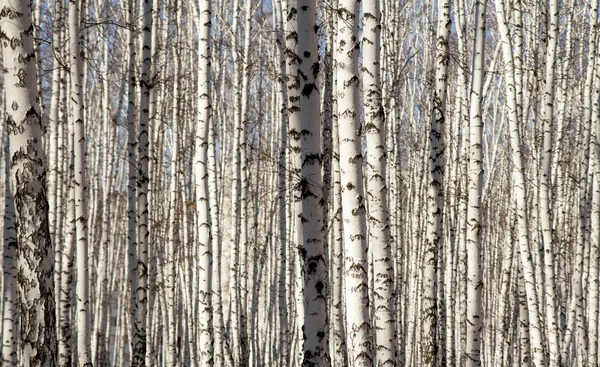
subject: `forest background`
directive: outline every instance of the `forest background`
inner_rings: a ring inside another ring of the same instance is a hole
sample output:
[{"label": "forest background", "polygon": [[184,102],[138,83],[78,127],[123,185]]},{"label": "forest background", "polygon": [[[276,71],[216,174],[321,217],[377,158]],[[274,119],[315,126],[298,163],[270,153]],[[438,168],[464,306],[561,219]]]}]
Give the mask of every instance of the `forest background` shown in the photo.
[{"label": "forest background", "polygon": [[1,0],[0,5],[2,153],[0,189],[3,193],[2,366],[87,366],[327,366],[598,366],[600,227],[600,72],[598,0],[361,0],[215,0],[31,1]]}]

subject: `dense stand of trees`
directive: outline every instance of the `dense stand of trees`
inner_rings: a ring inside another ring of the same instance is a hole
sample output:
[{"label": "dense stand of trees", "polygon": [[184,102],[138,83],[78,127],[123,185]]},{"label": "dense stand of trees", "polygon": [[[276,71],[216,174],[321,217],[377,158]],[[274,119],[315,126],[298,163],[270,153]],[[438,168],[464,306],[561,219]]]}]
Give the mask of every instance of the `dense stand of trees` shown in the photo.
[{"label": "dense stand of trees", "polygon": [[2,122],[0,200],[2,207],[2,366],[457,366],[599,366],[600,314],[600,60],[599,1],[443,0],[425,2],[416,0],[282,0],[108,0],[0,0],[0,117]]}]

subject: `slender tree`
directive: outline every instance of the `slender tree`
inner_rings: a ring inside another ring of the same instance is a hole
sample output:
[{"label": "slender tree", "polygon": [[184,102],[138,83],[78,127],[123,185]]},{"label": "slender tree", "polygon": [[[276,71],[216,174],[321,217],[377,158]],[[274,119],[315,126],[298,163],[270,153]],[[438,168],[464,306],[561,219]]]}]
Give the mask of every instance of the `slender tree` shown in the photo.
[{"label": "slender tree", "polygon": [[474,45],[469,116],[470,122],[469,132],[470,136],[470,147],[468,177],[467,241],[467,342],[466,346],[467,358],[467,366],[481,366],[482,318],[482,289],[483,285],[481,264],[482,236],[481,232],[482,224],[482,213],[483,157],[482,153],[483,121],[481,104],[483,98],[485,33],[486,29],[486,0],[476,1],[475,12],[475,26]]},{"label": "slender tree", "polygon": [[300,92],[301,140],[302,178],[300,182],[302,199],[302,218],[303,242],[300,252],[303,259],[304,287],[304,324],[303,328],[304,350],[303,366],[325,366],[329,364],[329,354],[327,320],[328,268],[327,257],[324,247],[324,235],[322,185],[322,177],[321,172],[322,164],[320,130],[320,94],[317,87],[319,72],[319,59],[317,41],[316,0],[298,0],[298,75]]},{"label": "slender tree", "polygon": [[[137,281],[136,271],[137,267],[137,217],[136,213],[137,205],[137,141],[136,84],[135,64],[136,57],[134,23],[137,14],[134,0],[126,0],[128,20],[128,50],[127,101],[127,178],[127,234],[128,272],[131,305],[129,317],[131,328],[131,335],[135,335],[136,305]],[[135,344],[135,340],[130,340],[132,348]]]},{"label": "slender tree", "polygon": [[425,365],[436,365],[437,352],[438,310],[438,279],[437,269],[441,254],[443,230],[443,196],[444,174],[444,142],[443,137],[445,126],[445,108],[447,89],[449,55],[448,44],[450,29],[450,1],[440,0],[437,4],[438,13],[436,37],[435,76],[432,102],[430,140],[427,210],[426,246],[424,255],[423,278],[424,284],[422,336],[422,357]]},{"label": "slender tree", "polygon": [[[553,151],[552,144],[555,89],[555,71],[557,67],[556,56],[558,46],[559,26],[559,14],[558,1],[552,0],[549,4],[548,41],[546,59],[545,82],[542,100],[542,112],[543,134],[542,156],[540,178],[540,210],[544,255],[545,295],[549,360],[551,367],[560,366],[559,325],[557,314],[557,302],[555,274],[555,262],[554,258],[555,244],[552,225],[553,217],[551,205],[551,167]],[[543,281],[538,278],[538,282]]]},{"label": "slender tree", "polygon": [[[511,158],[513,166],[512,175],[514,190],[514,205],[516,209],[518,221],[518,238],[521,261],[523,282],[526,294],[521,293],[521,302],[526,295],[526,303],[521,304],[521,311],[527,310],[527,316],[521,312],[522,321],[527,321],[521,330],[527,333],[527,337],[521,339],[530,340],[533,364],[542,365],[544,360],[540,318],[538,308],[538,297],[535,285],[534,269],[530,252],[529,233],[529,220],[527,210],[525,174],[524,170],[520,120],[519,113],[520,106],[515,82],[517,71],[514,60],[518,59],[520,55],[513,55],[512,43],[504,10],[504,4],[501,0],[496,11],[501,36],[503,56],[505,60],[505,70],[504,70],[506,89],[508,97],[506,105],[509,123],[511,154]],[[527,348],[523,348],[524,352],[528,354]]]},{"label": "slender tree", "polygon": [[367,141],[367,184],[369,215],[369,246],[373,252],[374,296],[374,304],[373,327],[375,331],[374,345],[375,349],[374,362],[375,366],[395,365],[397,340],[395,326],[396,321],[395,300],[394,271],[392,248],[390,233],[386,175],[387,163],[387,145],[385,139],[385,115],[382,103],[381,70],[381,59],[380,55],[381,41],[381,13],[379,0],[365,0],[363,4],[362,15],[363,95],[365,114],[365,130]]},{"label": "slender tree", "polygon": [[77,343],[78,363],[82,366],[92,366],[90,331],[89,288],[90,288],[88,260],[88,214],[87,199],[88,191],[86,173],[86,144],[84,120],[83,69],[83,64],[81,43],[83,35],[80,31],[80,5],[79,0],[70,0],[69,5],[70,66],[72,121],[74,125],[74,145],[73,150],[74,158],[73,177],[75,189],[75,208],[77,273],[76,294],[77,304],[76,308],[77,328]]},{"label": "slender tree", "polygon": [[337,78],[340,157],[342,197],[342,216],[344,224],[344,266],[346,310],[348,361],[350,366],[370,366],[373,360],[372,355],[371,324],[369,314],[369,296],[366,218],[366,201],[364,195],[363,172],[363,159],[361,148],[362,135],[359,118],[358,40],[358,19],[360,2],[353,0],[340,0],[338,12],[338,36],[335,58],[338,70]]},{"label": "slender tree", "polygon": [[203,0],[199,5],[198,34],[198,51],[199,55],[198,72],[198,120],[195,155],[195,169],[198,230],[199,254],[199,279],[200,283],[199,333],[198,341],[201,346],[200,353],[200,364],[204,366],[213,365],[213,330],[212,326],[213,310],[211,302],[212,288],[212,256],[209,211],[208,161],[207,156],[209,127],[211,115],[210,86],[211,46],[211,0]]},{"label": "slender tree", "polygon": [[148,295],[147,289],[148,285],[148,270],[149,232],[149,169],[149,131],[150,117],[149,113],[150,97],[150,91],[153,86],[151,78],[152,57],[151,53],[153,0],[142,0],[142,14],[140,21],[142,33],[141,52],[142,66],[140,84],[141,94],[139,112],[138,151],[137,201],[138,229],[138,241],[136,275],[137,280],[136,287],[136,317],[134,331],[133,366],[145,366],[146,353],[148,340],[147,329]]}]

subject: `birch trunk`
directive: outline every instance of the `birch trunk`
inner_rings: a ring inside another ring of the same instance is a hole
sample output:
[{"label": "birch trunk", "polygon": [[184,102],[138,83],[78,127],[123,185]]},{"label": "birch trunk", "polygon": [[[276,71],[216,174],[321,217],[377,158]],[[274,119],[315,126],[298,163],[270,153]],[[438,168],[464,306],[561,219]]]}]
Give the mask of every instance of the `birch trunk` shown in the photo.
[{"label": "birch trunk", "polygon": [[148,262],[149,240],[150,235],[149,228],[149,162],[150,158],[149,147],[150,117],[149,113],[150,103],[150,92],[153,87],[151,80],[152,60],[151,50],[152,30],[152,18],[153,0],[142,0],[142,14],[140,21],[142,31],[141,54],[142,64],[140,84],[141,90],[139,113],[138,155],[137,199],[138,231],[138,239],[136,275],[136,299],[135,304],[136,314],[133,357],[133,366],[145,366],[148,340],[147,335],[148,293]]},{"label": "birch trunk", "polygon": [[482,211],[483,159],[482,149],[483,137],[483,121],[481,103],[483,99],[483,88],[485,60],[484,54],[485,44],[486,20],[485,15],[487,0],[478,0],[475,6],[475,28],[471,87],[469,120],[470,148],[468,174],[468,195],[466,247],[467,251],[467,337],[466,349],[467,357],[466,366],[481,366],[481,344],[483,323],[482,306],[482,290],[483,286],[481,258],[482,238],[481,232],[482,224]]},{"label": "birch trunk", "polygon": [[76,314],[77,324],[77,361],[80,366],[92,366],[90,344],[90,301],[89,292],[90,284],[88,268],[88,211],[87,202],[88,190],[86,174],[86,144],[84,118],[83,72],[83,65],[81,45],[83,41],[80,29],[80,5],[79,0],[70,0],[69,7],[70,64],[72,115],[74,139],[74,145],[73,149],[74,159],[75,204],[77,276],[76,288],[77,310]]},{"label": "birch trunk", "polygon": [[[61,271],[60,284],[60,294],[57,296],[60,303],[60,311],[58,325],[59,329],[58,352],[58,358],[59,366],[72,366],[74,361],[73,355],[74,349],[73,342],[74,330],[72,330],[72,302],[73,272],[73,265],[75,253],[76,234],[75,213],[75,189],[73,179],[73,163],[71,153],[70,155],[70,173],[67,186],[66,211],[65,219],[66,221],[65,229],[66,234],[64,244],[62,244],[61,259],[60,267]],[[67,139],[72,153],[72,133],[69,133]],[[72,126],[69,130],[72,132]]]},{"label": "birch trunk", "polygon": [[[172,366],[178,362],[176,333],[177,319],[177,306],[175,296],[177,287],[176,276],[176,256],[182,243],[179,239],[178,229],[181,215],[179,209],[180,178],[179,159],[180,126],[184,124],[180,120],[180,92],[181,86],[177,83],[173,83],[173,112],[171,120],[171,158],[169,163],[171,168],[171,180],[169,186],[169,219],[171,223],[168,232],[168,244],[164,255],[165,261],[164,269],[165,297],[164,307],[167,315],[166,332],[166,355],[165,361],[167,365]],[[173,74],[175,78],[179,78],[181,74],[180,67],[181,60],[180,56],[181,42],[181,20],[182,4],[175,1],[176,20],[175,25],[177,32],[176,40],[171,47],[173,60]],[[193,259],[189,259],[187,264]]]},{"label": "birch trunk", "polygon": [[[18,272],[17,255],[18,248],[16,239],[15,224],[15,215],[14,198],[11,190],[10,181],[10,173],[9,146],[7,143],[3,150],[5,161],[4,169],[5,177],[4,195],[5,195],[3,219],[3,257],[2,306],[2,355],[1,359],[2,365],[18,365],[18,350],[19,328],[17,289]],[[3,128],[2,139],[4,141],[4,130]]]},{"label": "birch trunk", "polygon": [[[598,351],[599,293],[599,271],[600,249],[600,186],[598,182],[598,176],[600,176],[600,154],[598,145],[597,136],[593,136],[594,140],[592,148],[595,151],[592,153],[594,162],[593,190],[591,214],[591,228],[590,249],[589,280],[589,289],[588,293],[589,301],[588,307],[589,311],[588,335],[589,347],[587,366],[594,367],[599,366]],[[597,131],[598,125],[596,122],[595,130]]]},{"label": "birch trunk", "polygon": [[[290,226],[293,230],[292,241],[292,247],[297,248],[303,243],[302,216],[302,197],[300,181],[301,177],[301,140],[300,91],[300,82],[298,74],[298,54],[297,49],[298,45],[297,0],[287,0],[286,42],[287,80],[288,134],[288,158],[290,163],[289,172],[289,184],[292,188],[291,197],[293,205],[292,214],[293,225],[290,221]],[[302,261],[297,256],[292,268],[297,270],[294,279],[296,285],[295,292],[296,304],[296,328],[293,333],[301,332],[300,328],[303,323],[304,311],[303,292],[302,287],[303,283],[301,271]],[[301,360],[302,354],[298,355],[298,351],[303,352],[301,343],[292,345],[291,357],[293,361]]]},{"label": "birch trunk", "polygon": [[556,313],[557,309],[554,261],[554,248],[552,219],[551,199],[551,187],[552,135],[554,110],[555,78],[555,71],[557,67],[556,58],[559,28],[558,19],[558,0],[549,1],[550,11],[547,52],[546,56],[545,85],[542,106],[543,141],[540,182],[540,211],[544,252],[545,297],[549,353],[550,367],[557,367],[561,365],[560,357],[558,321]]},{"label": "birch trunk", "polygon": [[204,0],[199,3],[198,36],[198,50],[199,54],[198,73],[198,122],[195,152],[196,156],[195,162],[196,197],[199,255],[199,314],[198,321],[200,353],[200,365],[209,366],[214,363],[213,354],[213,330],[212,326],[213,312],[211,301],[212,269],[211,231],[209,215],[210,209],[209,203],[208,168],[207,156],[209,127],[212,110],[210,96],[211,34],[211,0]]},{"label": "birch trunk", "polygon": [[427,206],[427,221],[425,251],[423,265],[423,275],[424,289],[422,311],[422,330],[421,351],[424,365],[435,366],[438,358],[438,348],[439,316],[438,303],[442,300],[438,300],[438,264],[441,260],[443,239],[443,219],[444,155],[444,142],[443,137],[445,126],[445,108],[447,89],[447,68],[449,60],[448,41],[450,30],[450,0],[440,0],[437,4],[438,17],[437,21],[435,71],[435,85],[432,100],[430,140]]},{"label": "birch trunk", "polygon": [[338,37],[335,58],[338,68],[338,103],[341,181],[342,193],[342,215],[344,226],[344,272],[345,282],[348,361],[351,367],[371,366],[373,361],[372,354],[371,324],[369,316],[368,261],[366,241],[366,214],[363,179],[363,158],[361,150],[362,130],[360,123],[358,57],[358,19],[360,2],[353,0],[340,0],[338,12]]},{"label": "birch trunk", "polygon": [[127,203],[127,247],[128,259],[127,263],[128,271],[128,277],[130,296],[129,320],[130,330],[130,354],[135,346],[136,292],[137,294],[137,279],[136,275],[137,263],[137,204],[136,200],[137,196],[137,143],[136,88],[135,65],[136,56],[134,34],[134,21],[137,15],[135,4],[135,0],[125,0],[126,2],[128,17],[128,54],[129,58],[128,63],[128,84],[127,129]]},{"label": "birch trunk", "polygon": [[394,269],[390,232],[387,196],[386,168],[387,164],[387,148],[385,140],[385,117],[382,101],[382,91],[380,74],[381,64],[380,50],[381,44],[381,16],[379,0],[364,0],[363,5],[363,32],[362,36],[363,58],[363,95],[365,114],[365,126],[367,141],[367,179],[369,211],[369,245],[372,249],[373,258],[374,290],[374,313],[373,320],[375,351],[374,365],[379,366],[396,365],[396,349],[397,345],[396,328]]},{"label": "birch trunk", "polygon": [[234,124],[232,176],[231,203],[231,230],[229,288],[229,303],[230,303],[228,324],[229,332],[230,364],[235,365],[241,363],[241,340],[240,295],[239,286],[240,239],[241,197],[241,182],[242,174],[241,169],[242,149],[245,149],[245,144],[242,140],[241,93],[240,85],[239,58],[237,49],[238,45],[238,34],[237,30],[240,22],[240,17],[239,0],[234,0],[232,9],[233,13],[232,36],[232,54],[234,69],[233,73],[234,85],[238,86],[235,91],[234,112]]},{"label": "birch trunk", "polygon": [[276,26],[276,40],[278,48],[279,75],[278,82],[278,99],[281,104],[279,116],[281,120],[279,128],[280,135],[279,140],[278,169],[278,184],[277,182],[278,196],[279,234],[279,262],[278,285],[279,342],[279,355],[278,362],[282,364],[289,360],[289,350],[290,334],[288,322],[289,313],[288,312],[287,297],[286,276],[288,265],[287,256],[287,248],[289,245],[287,239],[287,221],[286,188],[287,182],[286,177],[287,171],[286,156],[287,146],[287,121],[288,119],[286,82],[288,78],[286,74],[286,50],[284,20],[284,8],[287,12],[287,1],[277,1],[273,2]]},{"label": "birch trunk", "polygon": [[0,26],[3,42],[2,53],[5,93],[6,119],[9,139],[10,175],[10,189],[14,198],[16,253],[18,271],[17,278],[20,315],[20,339],[19,361],[24,366],[53,366],[56,362],[56,321],[54,291],[54,256],[49,230],[44,161],[41,113],[37,98],[36,63],[33,46],[33,29],[31,19],[31,2],[5,0],[0,17]]},{"label": "birch trunk", "polygon": [[348,357],[346,348],[345,317],[345,309],[343,300],[344,286],[344,256],[342,222],[341,199],[340,158],[339,155],[339,131],[337,97],[337,67],[336,65],[333,76],[332,127],[333,145],[332,149],[333,191],[333,209],[332,242],[331,270],[332,270],[330,287],[332,295],[332,321],[331,333],[333,341],[332,364],[344,365],[348,364]]},{"label": "birch trunk", "polygon": [[520,106],[517,99],[518,93],[515,89],[515,76],[516,72],[514,60],[521,56],[514,58],[512,43],[504,10],[504,3],[500,0],[496,10],[505,64],[505,84],[508,97],[506,106],[509,120],[510,140],[513,169],[512,174],[514,189],[514,200],[518,221],[518,237],[523,275],[527,297],[528,322],[532,356],[532,362],[537,366],[544,366],[544,356],[541,323],[538,308],[538,295],[536,289],[534,270],[530,249],[529,234],[529,222],[527,210],[526,189],[526,183],[524,171],[520,121],[518,113]]},{"label": "birch trunk", "polygon": [[591,165],[590,169],[592,180],[592,199],[590,211],[590,245],[588,280],[589,278],[588,303],[588,332],[589,350],[587,356],[588,360],[586,365],[596,367],[599,365],[598,343],[599,315],[599,291],[600,230],[600,186],[599,182],[600,174],[600,147],[598,137],[600,133],[600,118],[598,115],[600,112],[600,55],[595,54],[595,63],[594,86],[590,144]]},{"label": "birch trunk", "polygon": [[575,254],[575,263],[572,273],[572,288],[568,319],[562,350],[562,358],[567,359],[568,350],[575,335],[577,340],[576,350],[580,353],[585,354],[586,344],[583,303],[585,298],[582,275],[584,271],[584,250],[589,222],[587,216],[588,211],[587,202],[588,175],[590,158],[590,145],[593,86],[596,80],[598,28],[597,30],[599,0],[590,3],[590,37],[588,48],[588,64],[583,94],[583,122],[580,129],[582,156],[579,163],[578,186],[578,205],[577,236]]},{"label": "birch trunk", "polygon": [[302,200],[302,212],[301,217],[303,236],[300,253],[303,261],[304,285],[304,324],[303,328],[304,350],[303,366],[325,366],[329,364],[328,328],[327,320],[328,266],[324,245],[324,235],[322,185],[321,169],[322,165],[320,129],[320,94],[318,89],[319,59],[317,43],[316,0],[298,0],[298,48],[301,130],[300,134],[301,144],[301,175],[300,188]]},{"label": "birch trunk", "polygon": [[[221,209],[219,201],[219,193],[224,190],[218,183],[218,168],[216,162],[216,140],[215,119],[214,115],[209,120],[208,145],[208,159],[209,165],[208,174],[209,196],[211,223],[212,263],[213,272],[212,277],[213,282],[211,286],[212,290],[213,329],[214,345],[214,364],[220,366],[225,364],[224,347],[224,327],[222,297],[221,265],[222,257],[221,226],[220,222],[221,218]],[[211,111],[214,111],[211,105]]]}]

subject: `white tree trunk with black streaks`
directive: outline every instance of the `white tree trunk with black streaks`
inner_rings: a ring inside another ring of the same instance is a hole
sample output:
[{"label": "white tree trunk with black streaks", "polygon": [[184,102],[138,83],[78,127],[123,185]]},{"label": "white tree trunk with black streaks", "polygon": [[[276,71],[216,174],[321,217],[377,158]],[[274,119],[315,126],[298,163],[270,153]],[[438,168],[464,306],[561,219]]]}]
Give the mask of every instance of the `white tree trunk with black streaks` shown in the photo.
[{"label": "white tree trunk with black streaks", "polygon": [[[15,229],[15,215],[14,200],[10,185],[10,172],[9,147],[7,143],[3,152],[5,160],[4,170],[5,176],[5,180],[4,193],[5,197],[3,217],[4,218],[3,239],[3,254],[2,309],[2,354],[1,359],[2,365],[17,365],[19,330],[17,288],[17,277],[18,273],[17,254],[17,245]],[[4,134],[2,133],[2,140],[4,140]]]},{"label": "white tree trunk with black streaks", "polygon": [[6,118],[9,139],[10,187],[14,199],[15,217],[15,237],[17,245],[18,289],[20,316],[20,337],[19,362],[22,366],[54,366],[56,362],[56,321],[54,291],[54,256],[49,229],[42,136],[42,124],[37,92],[36,71],[36,60],[33,48],[33,29],[31,21],[31,3],[26,1],[3,0],[1,4],[0,17],[0,40],[2,48]]},{"label": "white tree trunk with black streaks", "polygon": [[73,143],[74,165],[73,182],[75,189],[76,253],[77,262],[76,267],[77,274],[76,289],[77,350],[77,360],[80,366],[92,366],[90,331],[89,289],[90,285],[88,263],[88,215],[87,200],[88,190],[86,174],[86,144],[84,120],[83,70],[82,41],[82,34],[80,30],[80,17],[79,0],[70,0],[69,7],[70,65],[72,122],[74,126],[74,139]]},{"label": "white tree trunk with black streaks", "polygon": [[202,0],[199,4],[199,17],[197,25],[198,33],[198,51],[199,55],[198,70],[198,120],[195,153],[196,202],[199,269],[199,283],[198,330],[199,334],[198,341],[200,348],[199,363],[203,366],[208,366],[214,364],[213,353],[213,310],[211,302],[212,284],[212,253],[211,228],[209,215],[210,207],[209,203],[208,166],[207,151],[209,147],[209,127],[212,110],[210,96],[211,34],[211,0]]},{"label": "white tree trunk with black streaks", "polygon": [[[504,72],[507,97],[506,105],[509,123],[511,154],[512,163],[514,166],[512,170],[512,176],[514,191],[514,204],[517,214],[518,237],[524,286],[526,290],[527,300],[528,325],[523,325],[524,329],[529,327],[528,334],[531,346],[532,360],[535,365],[543,366],[544,361],[543,345],[540,316],[538,309],[538,296],[535,281],[534,268],[530,251],[529,234],[529,220],[527,211],[526,188],[526,182],[523,161],[520,120],[518,113],[519,106],[517,97],[518,93],[515,86],[516,75],[515,62],[519,55],[514,56],[511,36],[509,32],[507,20],[504,11],[504,1],[499,1],[496,8],[496,13],[502,45],[502,49],[505,66]],[[520,310],[524,310],[524,304]]]},{"label": "white tree trunk with black streaks", "polygon": [[482,146],[483,130],[482,106],[485,59],[484,57],[486,22],[485,16],[486,0],[477,0],[475,7],[475,29],[472,74],[472,82],[470,96],[470,110],[469,114],[470,124],[469,130],[470,138],[470,146],[468,176],[467,241],[466,245],[467,253],[467,337],[466,350],[467,356],[466,365],[472,367],[481,365],[481,344],[483,323],[482,306],[482,267],[480,254],[482,249],[482,210],[483,162]]},{"label": "white tree trunk with black streaks", "polygon": [[444,157],[444,150],[445,108],[448,76],[447,71],[449,59],[448,41],[450,30],[450,0],[440,0],[437,4],[437,29],[435,41],[435,76],[430,119],[431,119],[429,138],[430,142],[427,205],[427,220],[425,250],[423,261],[423,278],[424,286],[422,310],[422,330],[421,351],[424,365],[435,366],[438,358],[438,352],[442,348],[437,346],[438,342],[438,312],[443,311],[438,309],[438,264],[442,255],[443,217]]},{"label": "white tree trunk with black streaks", "polygon": [[348,351],[348,364],[353,367],[372,366],[372,348],[371,324],[369,315],[368,262],[366,242],[367,238],[366,219],[366,201],[364,195],[363,172],[363,158],[361,150],[361,129],[360,122],[358,58],[358,21],[360,1],[352,0],[340,0],[338,12],[338,37],[336,46],[335,59],[338,69],[337,80],[340,156],[342,199],[342,214],[344,229],[344,266],[346,305],[346,340]]},{"label": "white tree trunk with black streaks", "polygon": [[301,127],[300,135],[301,149],[301,175],[300,188],[302,200],[302,213],[301,217],[303,236],[302,248],[300,251],[303,262],[304,284],[304,323],[303,327],[304,351],[303,366],[328,366],[329,356],[327,315],[328,271],[327,255],[324,249],[324,234],[321,167],[322,163],[321,151],[320,94],[318,89],[319,59],[317,41],[316,0],[298,0],[298,75],[300,91],[300,105]]},{"label": "white tree trunk with black streaks", "polygon": [[362,35],[363,75],[363,96],[365,115],[365,130],[367,141],[367,188],[369,208],[369,246],[373,255],[374,287],[373,291],[374,303],[373,326],[375,330],[374,345],[374,366],[396,365],[396,347],[397,349],[394,268],[390,232],[386,177],[387,163],[387,145],[385,139],[385,115],[382,103],[381,72],[381,59],[380,55],[381,39],[381,23],[380,0],[363,0],[363,31]]}]

